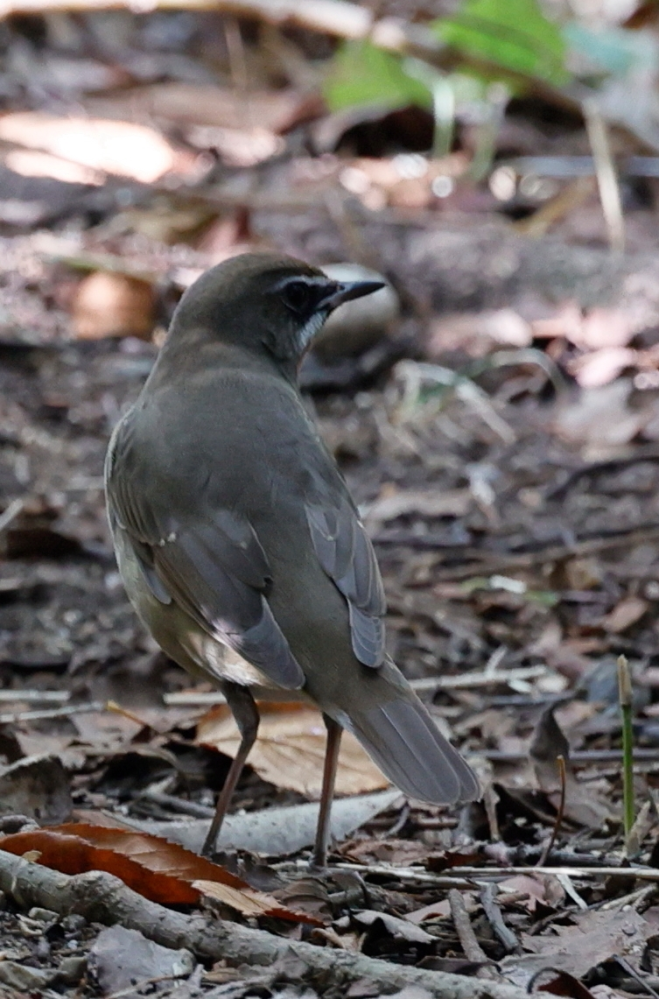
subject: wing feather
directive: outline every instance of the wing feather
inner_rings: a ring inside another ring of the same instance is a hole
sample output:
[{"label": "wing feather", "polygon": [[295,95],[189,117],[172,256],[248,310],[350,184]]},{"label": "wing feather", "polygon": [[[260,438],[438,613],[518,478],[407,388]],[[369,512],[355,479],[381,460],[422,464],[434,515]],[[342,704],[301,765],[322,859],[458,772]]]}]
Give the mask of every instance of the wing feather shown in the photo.
[{"label": "wing feather", "polygon": [[348,603],[353,651],[358,660],[367,666],[380,667],[384,659],[385,638],[383,621],[386,605],[380,573],[371,543],[346,492],[337,489],[328,500],[306,504],[307,520],[315,552],[325,572],[333,581]]}]

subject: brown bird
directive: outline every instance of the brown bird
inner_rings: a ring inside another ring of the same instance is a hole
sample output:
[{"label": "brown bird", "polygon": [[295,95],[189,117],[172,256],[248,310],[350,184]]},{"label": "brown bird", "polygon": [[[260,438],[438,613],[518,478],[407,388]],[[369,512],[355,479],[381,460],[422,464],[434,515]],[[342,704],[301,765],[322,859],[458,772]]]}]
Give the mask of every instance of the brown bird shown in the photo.
[{"label": "brown bird", "polygon": [[330,812],[342,728],[353,733],[387,777],[408,796],[436,804],[475,800],[480,790],[471,769],[438,731],[427,710],[384,650],[385,598],[375,554],[341,474],[306,411],[297,386],[297,370],[304,353],[330,312],[342,303],[378,290],[379,281],[338,282],[298,260],[266,254],[244,254],[210,269],[183,296],[160,354],[138,400],[114,429],[106,461],[107,504],[119,567],[133,606],[165,653],[187,670],[221,687],[243,738],[228,773],[203,850],[210,853],[258,728],[259,716],[252,692],[267,689],[299,691],[322,711],[328,734],[314,861],[321,866],[326,862]]}]

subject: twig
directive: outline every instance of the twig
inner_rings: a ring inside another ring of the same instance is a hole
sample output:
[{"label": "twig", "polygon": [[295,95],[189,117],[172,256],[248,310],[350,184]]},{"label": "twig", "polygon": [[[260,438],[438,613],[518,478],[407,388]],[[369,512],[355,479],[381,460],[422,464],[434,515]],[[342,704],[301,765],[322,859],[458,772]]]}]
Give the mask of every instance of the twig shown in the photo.
[{"label": "twig", "polygon": [[104,711],[106,706],[104,702],[88,702],[81,704],[68,705],[48,710],[38,710],[0,714],[0,724],[14,725],[25,721],[46,720],[63,717],[71,717],[80,714]]},{"label": "twig", "polygon": [[634,751],[633,739],[632,700],[632,689],[631,676],[627,659],[623,654],[617,658],[619,700],[622,719],[623,779],[623,820],[626,848],[629,849],[632,831],[635,819],[634,779],[633,771]]},{"label": "twig", "polygon": [[490,963],[487,956],[479,944],[473,929],[462,895],[455,888],[448,891],[448,900],[454,925],[464,952],[468,960],[474,963],[487,965],[478,969],[476,973],[477,977],[490,979],[498,977],[492,967],[486,966]]},{"label": "twig", "polygon": [[550,838],[540,857],[539,864],[541,867],[546,865],[552,850],[555,843],[563,821],[566,797],[566,768],[565,757],[559,754],[556,758],[556,762],[558,767],[560,784],[560,799],[556,817]]},{"label": "twig", "polygon": [[457,877],[470,878],[482,881],[492,878],[505,878],[524,874],[564,876],[577,878],[592,877],[626,877],[659,883],[659,869],[644,867],[618,867],[614,866],[598,867],[591,866],[577,867],[560,867],[520,866],[514,865],[509,867],[493,868],[457,867],[451,868]]},{"label": "twig", "polygon": [[[331,866],[336,868],[387,876],[398,879],[430,884],[440,887],[467,889],[492,880],[496,881],[519,875],[563,875],[576,878],[598,878],[621,877],[659,883],[659,869],[647,867],[627,867],[586,865],[577,867],[569,866],[558,867],[546,866],[513,865],[502,867],[470,867],[464,866],[451,868],[452,877],[431,874],[416,868],[381,865],[365,865],[349,863],[339,863]],[[277,869],[283,869],[291,865],[272,865]]]},{"label": "twig", "polygon": [[18,498],[11,501],[0,516],[0,535],[5,532],[12,523],[24,510],[26,502],[25,498]]},{"label": "twig", "polygon": [[61,914],[79,913],[90,921],[111,925],[117,923],[127,928],[137,930],[161,945],[176,949],[187,948],[203,961],[225,960],[234,965],[270,965],[291,954],[306,965],[308,977],[329,980],[340,991],[359,979],[366,979],[382,992],[415,984],[439,999],[525,999],[526,993],[518,987],[498,982],[484,982],[464,976],[397,965],[360,954],[320,947],[288,938],[279,938],[269,933],[231,922],[173,911],[146,899],[124,885],[117,877],[103,872],[93,871],[74,876],[65,875],[0,850],[0,889],[11,895],[21,908],[44,907]]},{"label": "twig", "polygon": [[591,147],[602,209],[612,252],[623,253],[625,244],[625,235],[624,218],[619,185],[609,139],[608,128],[600,110],[594,100],[584,101],[583,112],[588,136]]},{"label": "twig", "polygon": [[499,906],[495,898],[496,886],[488,883],[482,889],[479,896],[484,911],[493,931],[507,952],[516,951],[520,945],[516,935],[505,923]]},{"label": "twig", "polygon": [[624,957],[616,954],[612,956],[613,958],[627,974],[628,974],[641,986],[643,990],[649,993],[655,999],[659,999],[659,994],[651,986],[646,979],[641,976]]},{"label": "twig", "polygon": [[0,690],[0,703],[60,703],[68,701],[71,695],[68,691],[25,689],[23,690]]}]

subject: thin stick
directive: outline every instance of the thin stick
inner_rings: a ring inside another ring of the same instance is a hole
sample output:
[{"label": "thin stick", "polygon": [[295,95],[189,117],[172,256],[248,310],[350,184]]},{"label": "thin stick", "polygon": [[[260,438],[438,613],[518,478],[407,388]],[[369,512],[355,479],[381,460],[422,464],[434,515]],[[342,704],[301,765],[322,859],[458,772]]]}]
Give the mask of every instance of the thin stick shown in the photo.
[{"label": "thin stick", "polygon": [[559,754],[556,758],[556,762],[559,770],[560,790],[560,799],[556,817],[549,842],[543,851],[538,863],[540,867],[545,866],[547,862],[555,843],[563,821],[566,797],[566,766],[564,756]]},{"label": "thin stick", "polygon": [[[457,889],[451,889],[448,893],[448,899],[454,925],[465,955],[469,961],[479,964],[489,965],[489,960],[478,942],[469,917],[463,897]],[[493,968],[485,966],[478,969],[476,975],[481,978],[488,978],[497,977]]]},{"label": "thin stick", "polygon": [[495,885],[485,884],[480,893],[480,900],[487,918],[496,936],[508,952],[517,950],[520,945],[517,936],[506,924],[495,896],[497,889]]},{"label": "thin stick", "polygon": [[619,698],[622,720],[623,768],[623,822],[626,846],[629,845],[635,818],[633,759],[632,692],[631,677],[628,662],[625,656],[621,655],[617,659]]},{"label": "thin stick", "polygon": [[587,132],[592,151],[600,199],[609,239],[611,250],[618,253],[623,253],[625,245],[625,226],[619,184],[610,144],[607,125],[595,102],[587,99],[583,105],[583,110]]}]

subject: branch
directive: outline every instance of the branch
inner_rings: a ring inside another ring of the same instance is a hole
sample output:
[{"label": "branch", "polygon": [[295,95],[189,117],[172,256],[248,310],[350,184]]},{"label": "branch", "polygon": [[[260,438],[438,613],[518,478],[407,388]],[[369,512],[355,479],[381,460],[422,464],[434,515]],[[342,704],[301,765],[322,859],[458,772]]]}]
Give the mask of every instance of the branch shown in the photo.
[{"label": "branch", "polygon": [[512,985],[446,973],[401,966],[358,954],[280,938],[266,932],[229,922],[198,915],[186,915],[147,900],[127,887],[115,876],[97,870],[71,877],[0,850],[0,889],[12,895],[17,904],[26,909],[35,906],[45,907],[62,915],[72,913],[83,915],[89,921],[135,929],[159,944],[175,949],[187,948],[202,960],[225,960],[234,965],[268,966],[285,956],[293,955],[307,966],[310,976],[330,976],[333,983],[341,988],[365,978],[384,991],[414,985],[426,989],[435,999],[527,999],[525,991]]}]

